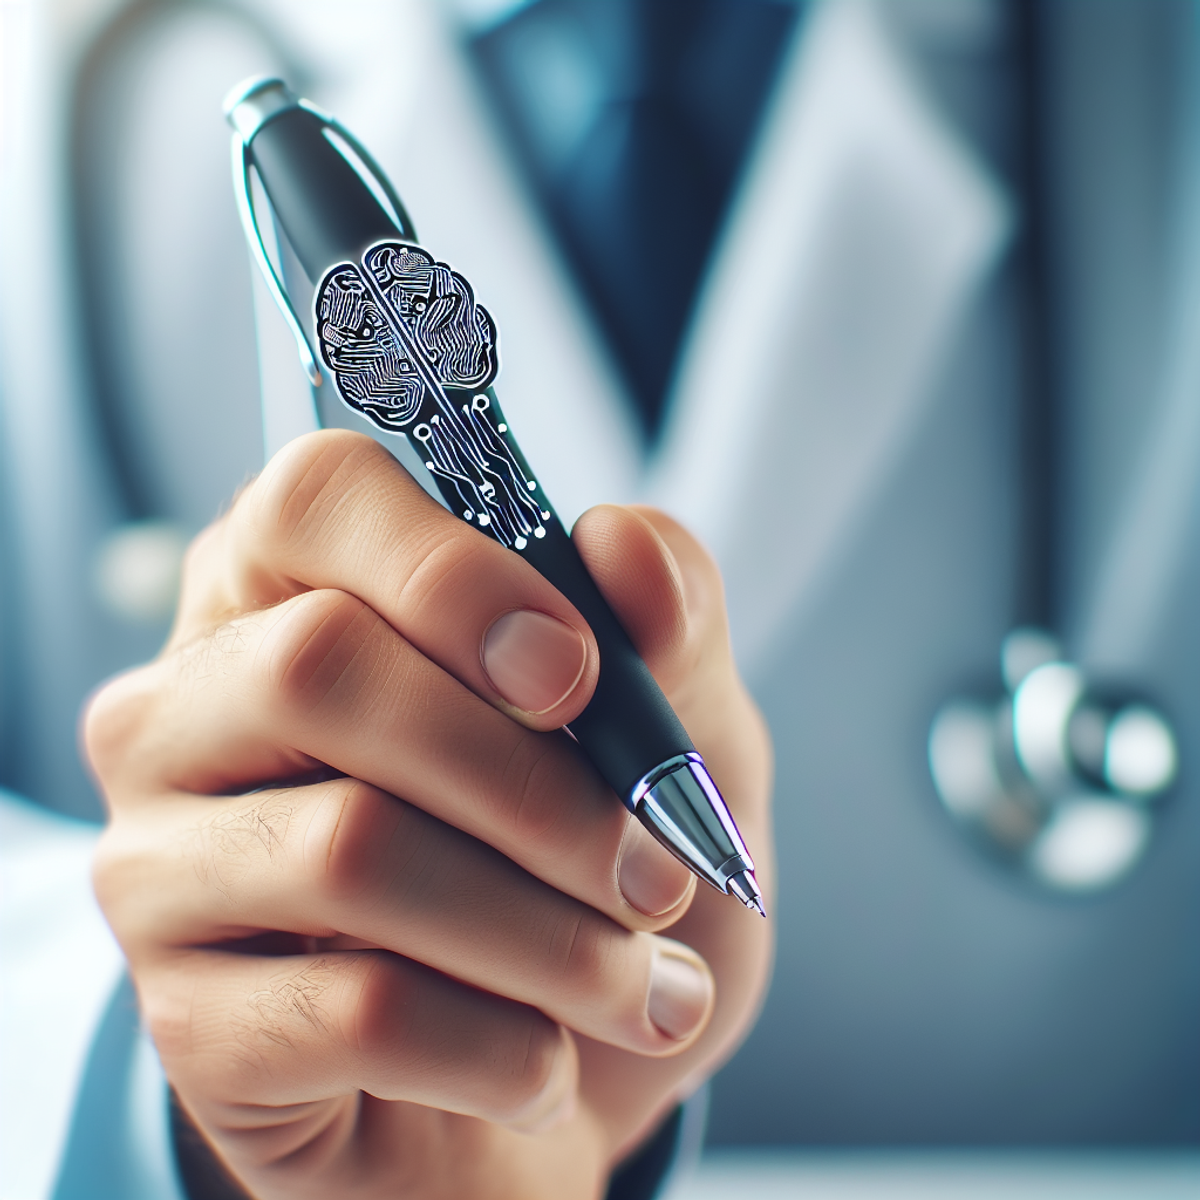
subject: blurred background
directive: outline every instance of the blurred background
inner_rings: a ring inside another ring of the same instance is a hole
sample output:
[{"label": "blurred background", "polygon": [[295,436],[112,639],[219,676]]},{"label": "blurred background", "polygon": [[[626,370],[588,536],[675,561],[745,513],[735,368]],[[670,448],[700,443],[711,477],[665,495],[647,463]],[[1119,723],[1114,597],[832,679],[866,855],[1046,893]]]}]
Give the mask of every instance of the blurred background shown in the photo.
[{"label": "blurred background", "polygon": [[[255,287],[233,201],[222,95],[251,72],[277,73],[353,129],[391,175],[428,247],[468,276],[501,329],[500,395],[523,446],[567,522],[596,501],[651,499],[698,529],[726,571],[735,648],[776,737],[780,939],[774,981],[757,1028],[711,1090],[711,1145],[1191,1147],[1200,1137],[1200,621],[1200,7],[1192,0],[610,0],[356,0],[4,0],[0,205],[0,783],[60,812],[99,821],[101,808],[76,756],[76,715],[87,692],[112,672],[153,655],[167,631],[182,548],[264,461],[262,392],[304,403],[293,349]],[[1116,730],[1139,733],[1123,775]],[[1022,704],[1049,694],[1025,732]]]}]

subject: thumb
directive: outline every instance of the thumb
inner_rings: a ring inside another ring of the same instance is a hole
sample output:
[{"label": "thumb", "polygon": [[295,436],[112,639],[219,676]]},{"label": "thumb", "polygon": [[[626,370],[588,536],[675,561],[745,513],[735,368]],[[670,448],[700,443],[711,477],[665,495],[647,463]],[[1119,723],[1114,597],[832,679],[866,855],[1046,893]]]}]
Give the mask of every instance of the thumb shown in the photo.
[{"label": "thumb", "polygon": [[667,696],[715,659],[728,665],[728,639],[720,574],[709,555],[682,526],[654,508],[599,505],[580,516],[571,535],[588,570]]}]

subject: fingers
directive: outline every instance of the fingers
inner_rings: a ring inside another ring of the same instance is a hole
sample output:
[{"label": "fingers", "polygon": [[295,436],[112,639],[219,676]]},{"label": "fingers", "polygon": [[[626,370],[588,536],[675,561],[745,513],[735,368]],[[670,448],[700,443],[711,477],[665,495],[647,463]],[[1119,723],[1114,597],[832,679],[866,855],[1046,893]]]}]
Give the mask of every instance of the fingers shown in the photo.
[{"label": "fingers", "polygon": [[705,759],[741,827],[751,846],[767,838],[766,810],[771,778],[771,741],[763,719],[739,677],[730,646],[722,581],[714,560],[685,528],[658,510],[600,505],[581,516],[572,536],[593,578],[651,669]]},{"label": "fingers", "polygon": [[[722,583],[717,565],[693,536],[666,514],[651,508],[600,505],[584,513],[576,524],[572,536],[588,570],[666,693],[674,696],[704,668],[716,668],[722,675],[722,683],[736,678],[736,669],[730,652]],[[705,685],[718,681],[704,677]]]},{"label": "fingers", "polygon": [[188,640],[233,613],[265,608],[308,589],[335,588],[359,597],[423,653],[486,700],[534,729],[554,729],[575,718],[590,698],[599,670],[598,652],[589,627],[572,605],[525,561],[436,504],[389,454],[368,437],[343,431],[326,431],[296,440],[276,456],[211,533],[197,543],[185,566],[184,593],[174,644]]},{"label": "fingers", "polygon": [[416,650],[360,600],[337,591],[308,592],[270,610],[241,617],[110,685],[92,701],[85,723],[86,750],[116,807],[155,806],[163,789],[213,794],[292,776],[320,762],[395,795],[496,848],[532,874],[631,928],[661,927],[678,917],[692,897],[694,878],[632,820],[565,735],[532,733],[481,700]]},{"label": "fingers", "polygon": [[[310,1106],[338,1110],[349,1124],[371,1125],[371,1097],[524,1126],[543,1124],[577,1093],[579,1046],[595,1060],[578,1120],[599,1112],[610,1129],[632,1137],[678,1080],[702,1072],[746,1018],[763,973],[765,934],[723,897],[707,895],[678,933],[701,949],[723,982],[718,1006],[707,966],[685,945],[652,935],[689,909],[695,882],[623,810],[557,726],[571,720],[589,700],[599,667],[595,640],[575,609],[523,561],[435,505],[389,456],[367,439],[334,431],[302,439],[280,455],[190,553],[179,621],[162,658],[105,688],[88,712],[87,743],[114,815],[97,863],[97,891],[131,963],[167,1072],[208,1128],[251,1128],[255,1104],[294,1136]],[[596,579],[668,692],[752,839],[766,799],[752,707],[734,679],[716,577],[698,546],[661,515],[605,508],[582,520],[576,539]],[[353,778],[250,795],[209,796],[295,776],[326,764]]]},{"label": "fingers", "polygon": [[529,875],[490,847],[369,786],[347,780],[215,802],[183,797],[158,809],[158,820],[140,819],[128,833],[119,824],[103,846],[96,875],[98,895],[133,962],[193,945],[215,943],[267,929],[319,937],[342,935],[401,954],[487,991],[535,1006],[558,1022],[597,1040],[642,1054],[668,1054],[683,1049],[704,1025],[713,1003],[713,984],[706,967],[691,950],[673,941],[629,930]]},{"label": "fingers", "polygon": [[179,1088],[208,1099],[208,1119],[219,1118],[212,1108],[280,1107],[364,1091],[381,1099],[409,1101],[519,1127],[535,1128],[551,1122],[572,1104],[579,1069],[571,1037],[536,1010],[479,992],[384,951],[356,951],[276,958],[188,950],[139,975],[141,1004],[158,1050]]},{"label": "fingers", "polygon": [[669,692],[691,665],[684,657],[689,647],[689,616],[685,603],[683,577],[675,557],[644,511],[613,505],[599,505],[585,512],[576,523],[571,535],[589,571],[641,655],[664,690]]}]

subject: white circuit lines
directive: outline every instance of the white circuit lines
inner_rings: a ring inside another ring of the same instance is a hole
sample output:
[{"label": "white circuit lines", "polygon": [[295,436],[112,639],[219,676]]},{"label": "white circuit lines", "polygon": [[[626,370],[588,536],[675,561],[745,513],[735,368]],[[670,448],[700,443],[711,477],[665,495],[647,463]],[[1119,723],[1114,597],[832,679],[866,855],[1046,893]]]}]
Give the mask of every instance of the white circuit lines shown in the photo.
[{"label": "white circuit lines", "polygon": [[385,430],[410,435],[453,511],[509,547],[522,550],[531,538],[542,538],[552,515],[536,485],[503,435],[508,431],[487,389],[499,369],[496,328],[465,278],[415,244],[389,241],[375,244],[363,253],[360,264],[340,263],[328,269],[315,291],[314,306],[319,351],[344,402]]}]

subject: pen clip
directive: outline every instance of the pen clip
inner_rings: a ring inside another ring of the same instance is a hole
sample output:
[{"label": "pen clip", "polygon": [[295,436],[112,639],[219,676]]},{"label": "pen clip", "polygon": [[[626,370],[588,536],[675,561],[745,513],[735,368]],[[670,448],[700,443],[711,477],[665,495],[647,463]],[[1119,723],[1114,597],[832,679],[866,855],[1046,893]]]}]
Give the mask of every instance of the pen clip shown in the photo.
[{"label": "pen clip", "polygon": [[[294,337],[305,374],[314,387],[320,387],[322,377],[313,349],[265,245],[254,204],[250,176],[253,160],[249,142],[236,132],[232,140],[234,190],[242,225],[253,255],[263,275],[269,290]],[[340,121],[303,98],[296,103],[322,123],[327,136],[331,132],[336,136],[329,141],[372,191],[377,191],[390,209],[402,239],[415,241],[415,230],[404,206],[393,185],[365,146]]]},{"label": "pen clip", "polygon": [[322,380],[320,369],[303,327],[287,293],[286,288],[267,252],[258,222],[251,189],[252,157],[248,146],[236,132],[232,140],[233,177],[235,196],[243,228],[253,256],[263,275],[268,288],[294,337],[303,369],[312,386],[319,387]]},{"label": "pen clip", "polygon": [[[356,172],[372,192],[377,188],[392,210],[390,214],[397,226],[401,240],[416,241],[415,229],[399,196],[387,175],[367,149],[354,134],[333,116],[306,99],[297,100],[298,106],[318,119],[326,128],[327,139]],[[337,140],[328,139],[328,131],[332,131],[344,145],[338,145]],[[347,147],[360,162],[355,162],[344,152]]]}]

